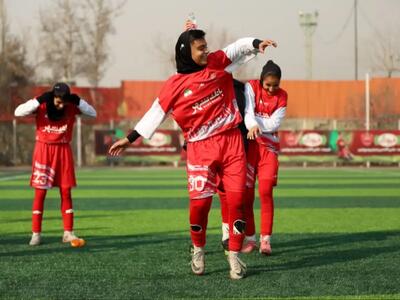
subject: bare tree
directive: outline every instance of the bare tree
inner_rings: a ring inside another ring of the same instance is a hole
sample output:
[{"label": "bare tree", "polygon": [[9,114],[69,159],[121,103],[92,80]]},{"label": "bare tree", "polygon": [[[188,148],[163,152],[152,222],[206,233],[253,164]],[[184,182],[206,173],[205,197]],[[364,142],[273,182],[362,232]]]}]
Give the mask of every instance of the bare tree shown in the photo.
[{"label": "bare tree", "polygon": [[52,6],[40,11],[40,17],[41,37],[39,46],[43,57],[41,61],[43,65],[51,70],[53,80],[64,80],[68,82],[73,82],[79,75],[83,74],[84,70],[86,54],[84,48],[82,28],[82,12],[78,1],[74,0],[57,0],[53,2]]},{"label": "bare tree", "polygon": [[[12,140],[12,124],[11,119],[13,115],[14,103],[15,98],[24,97],[24,89],[33,77],[33,70],[27,62],[26,55],[27,51],[20,38],[10,33],[8,25],[6,9],[3,0],[0,0],[0,84],[0,120],[9,122],[0,122],[0,142],[2,146],[2,150],[0,154],[0,165],[7,165],[12,164],[13,152],[12,143],[9,142]],[[32,132],[28,133],[32,136]],[[20,154],[24,151],[20,151]]]},{"label": "bare tree", "polygon": [[368,46],[371,50],[371,67],[374,71],[378,71],[385,72],[388,78],[392,77],[394,72],[400,72],[400,39],[398,33],[393,33],[393,31],[388,31],[384,34],[379,34],[375,35],[373,40],[368,43]]},{"label": "bare tree", "polygon": [[121,12],[127,0],[114,3],[108,0],[86,0],[81,4],[85,13],[84,28],[84,43],[86,56],[85,61],[85,68],[84,73],[90,84],[97,88],[100,81],[103,77],[106,70],[109,54],[109,48],[107,44],[107,37],[115,32],[113,25],[113,21]]},{"label": "bare tree", "polygon": [[9,97],[5,97],[5,95],[9,95],[9,90],[11,86],[19,86],[21,87],[28,84],[33,75],[33,70],[27,62],[27,55],[26,47],[18,37],[9,32],[7,20],[6,9],[2,0],[0,0],[0,24],[1,28],[0,35],[1,46],[0,51],[0,102],[3,114],[7,110],[12,109]]}]

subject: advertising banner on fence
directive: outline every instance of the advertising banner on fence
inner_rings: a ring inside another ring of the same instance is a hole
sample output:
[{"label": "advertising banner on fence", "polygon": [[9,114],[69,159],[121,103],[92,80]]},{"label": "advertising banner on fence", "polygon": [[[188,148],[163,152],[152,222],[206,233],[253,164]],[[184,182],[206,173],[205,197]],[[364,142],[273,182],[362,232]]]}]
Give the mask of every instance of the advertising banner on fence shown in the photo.
[{"label": "advertising banner on fence", "polygon": [[400,155],[400,130],[376,130],[364,131],[360,130],[348,131],[340,131],[334,130],[330,131],[310,130],[305,130],[301,131],[283,131],[279,132],[281,147],[280,155],[296,156],[300,155],[304,156],[313,155],[336,155],[340,158],[350,159],[354,156],[367,156]]},{"label": "advertising banner on fence", "polygon": [[279,131],[280,143],[280,154],[285,155],[325,155],[334,154],[334,149],[330,145],[330,131],[304,130],[302,131]]},{"label": "advertising banner on fence", "polygon": [[349,144],[349,148],[350,152],[354,155],[366,156],[373,155],[400,155],[400,130],[372,130],[370,131],[353,131],[351,141]]},{"label": "advertising banner on fence", "polygon": [[[126,149],[124,153],[125,156],[149,156],[158,155],[162,156],[175,155],[173,156],[180,155],[181,151],[180,136],[180,132],[176,130],[157,130],[151,139],[147,139],[139,138]],[[102,156],[107,155],[108,150],[112,143],[121,137],[116,137],[116,130],[95,130],[96,155]]]}]

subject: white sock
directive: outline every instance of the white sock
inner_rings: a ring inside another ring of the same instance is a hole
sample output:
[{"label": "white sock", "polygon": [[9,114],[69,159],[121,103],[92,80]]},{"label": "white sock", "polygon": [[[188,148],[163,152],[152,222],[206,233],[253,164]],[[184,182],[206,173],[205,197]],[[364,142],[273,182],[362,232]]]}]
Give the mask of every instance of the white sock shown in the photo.
[{"label": "white sock", "polygon": [[194,252],[198,252],[203,250],[203,247],[198,247],[194,245],[193,244],[194,250]]},{"label": "white sock", "polygon": [[270,242],[271,238],[271,236],[270,235],[266,235],[262,236],[264,235],[260,235],[260,241],[266,241]]},{"label": "white sock", "polygon": [[256,242],[256,235],[255,234],[251,236],[245,236],[245,240],[248,241],[252,241]]},{"label": "white sock", "polygon": [[222,241],[229,239],[229,224],[227,223],[222,223]]}]

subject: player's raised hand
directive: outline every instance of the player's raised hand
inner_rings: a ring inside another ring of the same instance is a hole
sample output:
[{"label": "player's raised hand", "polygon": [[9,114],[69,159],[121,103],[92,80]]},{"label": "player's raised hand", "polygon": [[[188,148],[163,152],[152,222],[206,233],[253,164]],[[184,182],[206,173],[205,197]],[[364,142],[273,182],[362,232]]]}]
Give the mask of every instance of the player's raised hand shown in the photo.
[{"label": "player's raised hand", "polygon": [[108,152],[109,152],[109,155],[113,156],[117,156],[121,154],[130,144],[129,140],[126,137],[115,142],[110,148]]},{"label": "player's raised hand", "polygon": [[197,25],[190,20],[188,20],[190,19],[186,20],[184,27],[184,31],[193,30],[193,29],[197,29]]},{"label": "player's raised hand", "polygon": [[52,101],[54,100],[54,93],[52,92],[46,92],[41,95],[37,97],[36,96],[36,100],[40,103],[42,103]]},{"label": "player's raised hand", "polygon": [[271,40],[263,40],[259,45],[259,51],[262,53],[264,53],[266,48],[270,46],[272,46],[276,48],[277,47],[277,43],[275,41]]},{"label": "player's raised hand", "polygon": [[249,131],[247,135],[247,138],[251,140],[253,140],[257,138],[261,133],[261,131],[259,127],[259,126],[255,125],[257,126],[252,127]]}]

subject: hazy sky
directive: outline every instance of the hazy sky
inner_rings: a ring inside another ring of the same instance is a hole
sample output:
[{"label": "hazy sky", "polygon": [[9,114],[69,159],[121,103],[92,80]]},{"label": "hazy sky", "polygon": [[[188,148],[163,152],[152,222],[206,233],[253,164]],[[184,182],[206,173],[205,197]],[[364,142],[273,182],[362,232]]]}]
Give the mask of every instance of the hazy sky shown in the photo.
[{"label": "hazy sky", "polygon": [[[182,30],[184,21],[189,12],[194,12],[200,28],[205,30],[210,38],[226,30],[231,38],[247,37],[270,38],[278,41],[279,47],[258,58],[250,67],[249,71],[257,75],[267,59],[271,58],[282,67],[284,79],[304,79],[306,74],[304,33],[299,24],[298,11],[311,12],[317,10],[319,14],[317,28],[313,38],[313,79],[326,80],[339,80],[354,79],[354,37],[353,0],[248,0],[244,1],[232,0],[168,0],[150,1],[128,0],[123,10],[122,15],[115,19],[116,32],[109,40],[111,57],[107,73],[100,85],[107,86],[119,86],[121,80],[162,80],[168,77],[167,67],[157,47],[173,49],[175,43]],[[396,33],[400,41],[400,0],[358,0],[359,64],[359,77],[363,78],[366,71],[371,68],[370,51],[378,44],[379,34],[387,36]],[[53,0],[4,0],[7,6],[9,22],[14,33],[20,34],[28,32],[30,39],[37,40],[39,9],[44,9]]]}]

